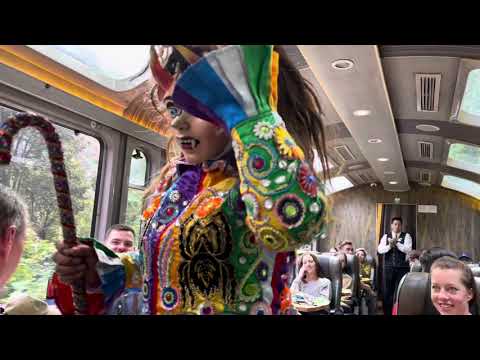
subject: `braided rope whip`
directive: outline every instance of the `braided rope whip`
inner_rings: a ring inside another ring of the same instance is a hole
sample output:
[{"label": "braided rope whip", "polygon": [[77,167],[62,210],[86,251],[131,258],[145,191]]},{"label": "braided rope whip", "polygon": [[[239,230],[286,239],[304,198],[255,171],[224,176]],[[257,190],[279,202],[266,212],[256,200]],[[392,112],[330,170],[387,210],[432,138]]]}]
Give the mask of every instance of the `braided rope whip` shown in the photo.
[{"label": "braided rope whip", "polygon": [[[28,127],[32,127],[39,130],[45,140],[47,145],[56,194],[63,234],[64,243],[68,246],[72,247],[78,244],[77,239],[73,210],[67,176],[65,169],[62,147],[59,137],[51,123],[41,116],[31,113],[20,113],[8,118],[4,123],[0,124],[0,165],[9,165],[11,158],[11,150],[12,140],[19,130]],[[82,315],[87,314],[86,294],[84,281],[83,279],[78,281],[72,286],[75,314]]]}]

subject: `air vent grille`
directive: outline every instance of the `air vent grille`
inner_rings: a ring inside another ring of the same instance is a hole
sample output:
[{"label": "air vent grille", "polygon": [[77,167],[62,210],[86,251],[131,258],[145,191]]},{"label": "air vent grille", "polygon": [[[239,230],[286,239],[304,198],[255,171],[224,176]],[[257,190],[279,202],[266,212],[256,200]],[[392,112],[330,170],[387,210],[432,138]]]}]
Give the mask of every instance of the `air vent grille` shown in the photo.
[{"label": "air vent grille", "polygon": [[416,81],[417,103],[417,112],[438,112],[439,102],[440,85],[441,79],[441,74],[416,74]]},{"label": "air vent grille", "polygon": [[340,157],[344,162],[351,161],[355,159],[355,157],[348,147],[346,145],[343,145],[339,146],[335,146],[334,149]]},{"label": "air vent grille", "polygon": [[361,180],[362,182],[367,183],[371,181],[370,177],[368,175],[364,174],[359,174],[358,176]]},{"label": "air vent grille", "polygon": [[419,155],[420,159],[424,159],[433,160],[433,143],[420,141],[418,143]]},{"label": "air vent grille", "polygon": [[419,174],[419,183],[426,184],[430,184],[431,182],[431,172],[429,171],[420,171]]}]

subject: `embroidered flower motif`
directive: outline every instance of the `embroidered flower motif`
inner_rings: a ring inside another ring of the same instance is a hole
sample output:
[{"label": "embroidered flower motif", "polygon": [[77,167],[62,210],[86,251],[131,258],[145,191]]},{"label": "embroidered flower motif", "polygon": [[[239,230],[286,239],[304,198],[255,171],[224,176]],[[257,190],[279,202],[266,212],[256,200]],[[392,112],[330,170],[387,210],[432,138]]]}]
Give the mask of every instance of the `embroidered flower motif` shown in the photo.
[{"label": "embroidered flower motif", "polygon": [[171,287],[167,287],[162,290],[162,305],[166,310],[170,310],[174,308],[178,303],[178,294],[176,290]]},{"label": "embroidered flower motif", "polygon": [[299,182],[303,191],[312,197],[316,197],[318,189],[318,181],[315,175],[311,172],[309,167],[306,163],[302,163],[300,167],[298,176]]},{"label": "embroidered flower motif", "polygon": [[159,194],[152,202],[150,206],[146,209],[144,210],[143,215],[143,220],[147,220],[151,218],[154,214],[160,205],[161,197]]},{"label": "embroidered flower motif", "polygon": [[216,210],[220,208],[223,203],[223,199],[219,197],[214,197],[212,198],[208,198],[201,202],[196,211],[196,215],[200,218],[204,218],[215,212]]},{"label": "embroidered flower motif", "polygon": [[266,140],[270,140],[273,136],[273,126],[267,122],[262,121],[257,123],[254,127],[253,131],[255,135],[256,136],[261,139]]},{"label": "embroidered flower motif", "polygon": [[305,207],[301,199],[295,195],[291,194],[287,194],[280,198],[277,203],[276,210],[278,216],[282,223],[288,228],[293,228],[298,226],[302,223],[305,213]]},{"label": "embroidered flower motif", "polygon": [[295,142],[285,128],[281,127],[277,127],[275,130],[275,140],[277,144],[279,150],[282,155],[292,158],[303,160],[304,158],[304,154],[301,148],[297,146]]}]

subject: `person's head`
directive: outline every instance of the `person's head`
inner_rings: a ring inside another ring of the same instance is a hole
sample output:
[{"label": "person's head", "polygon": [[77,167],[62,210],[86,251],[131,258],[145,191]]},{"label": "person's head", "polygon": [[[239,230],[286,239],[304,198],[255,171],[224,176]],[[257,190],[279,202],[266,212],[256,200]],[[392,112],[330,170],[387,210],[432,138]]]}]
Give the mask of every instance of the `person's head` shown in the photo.
[{"label": "person's head", "polygon": [[353,255],[354,251],[353,243],[351,241],[347,240],[343,241],[338,245],[338,247],[339,251],[345,254],[349,254]]},{"label": "person's head", "polygon": [[[219,127],[186,113],[175,107],[170,98],[175,82],[184,70],[191,64],[195,63],[202,56],[222,46],[216,45],[181,45],[173,47],[169,46],[152,47],[150,63],[150,67],[159,89],[158,96],[163,104],[166,116],[170,118],[175,138],[186,160],[192,163],[200,163],[206,160],[213,160],[222,155],[230,143],[230,136],[223,127]],[[306,154],[307,160],[313,168],[314,148],[318,153],[325,175],[328,176],[324,131],[322,123],[322,109],[314,88],[302,75],[289,58],[287,53],[281,45],[273,48],[279,55],[278,96],[278,112],[284,121],[289,132]]]},{"label": "person's head", "polygon": [[299,261],[300,265],[300,266],[305,268],[305,273],[308,275],[318,278],[323,276],[321,269],[320,264],[316,256],[310,253],[311,252],[305,252],[307,253],[302,254]]},{"label": "person's head", "polygon": [[433,247],[423,251],[420,256],[419,259],[423,272],[430,272],[431,266],[435,260],[441,257],[447,256],[452,258],[457,259],[457,257],[455,253],[449,250],[445,249],[441,247]]},{"label": "person's head", "polygon": [[341,252],[338,252],[334,255],[338,257],[341,265],[342,272],[345,272],[347,264],[347,257],[345,253]]},{"label": "person's head", "polygon": [[359,262],[362,263],[366,260],[367,254],[366,250],[363,248],[358,248],[357,250],[356,248],[355,255],[359,258]]},{"label": "person's head", "polygon": [[449,257],[442,257],[434,261],[431,268],[431,299],[434,306],[441,315],[465,315],[469,314],[469,306],[475,302],[476,296],[476,288],[474,278],[471,269],[465,264],[459,260]]},{"label": "person's head", "polygon": [[413,250],[409,252],[407,256],[408,256],[408,260],[410,264],[414,263],[415,262],[419,261],[419,260],[421,253],[419,250]]},{"label": "person's head", "polygon": [[135,232],[132,228],[126,225],[120,224],[115,224],[109,228],[106,234],[104,244],[113,251],[117,253],[121,253],[128,252],[134,250],[134,246]]},{"label": "person's head", "polygon": [[391,219],[391,231],[395,233],[400,233],[401,231],[403,222],[401,217],[395,217]]},{"label": "person's head", "polygon": [[23,251],[24,243],[28,221],[28,217],[26,207],[21,199],[10,189],[0,184],[0,289],[4,286],[14,272],[20,260]]}]

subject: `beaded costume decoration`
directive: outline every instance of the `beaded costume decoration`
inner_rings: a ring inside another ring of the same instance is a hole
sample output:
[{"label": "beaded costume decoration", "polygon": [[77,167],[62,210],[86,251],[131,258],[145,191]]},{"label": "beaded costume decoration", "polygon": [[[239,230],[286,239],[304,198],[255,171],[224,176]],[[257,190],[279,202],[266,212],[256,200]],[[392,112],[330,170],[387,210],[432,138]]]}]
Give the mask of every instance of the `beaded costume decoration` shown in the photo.
[{"label": "beaded costume decoration", "polygon": [[[190,165],[180,161],[173,166],[166,182],[169,186],[160,187],[143,215],[147,223],[139,255],[129,254],[115,260],[103,254],[100,274],[104,285],[106,306],[116,306],[118,295],[140,286],[137,282],[129,283],[135,273],[142,277],[143,300],[135,312],[146,314],[269,314],[279,309],[273,305],[276,296],[280,305],[279,270],[287,257],[285,253],[312,241],[313,236],[323,231],[326,203],[322,187],[304,159],[304,153],[288,132],[277,110],[277,82],[279,67],[279,57],[270,45],[248,46],[235,45],[222,48],[208,54],[186,69],[176,82],[172,97],[176,106],[192,115],[226,128],[231,133],[233,150],[220,159],[199,165]],[[122,306],[138,301],[122,301]],[[124,265],[118,267],[118,259]],[[124,281],[112,281],[123,277]]]}]

